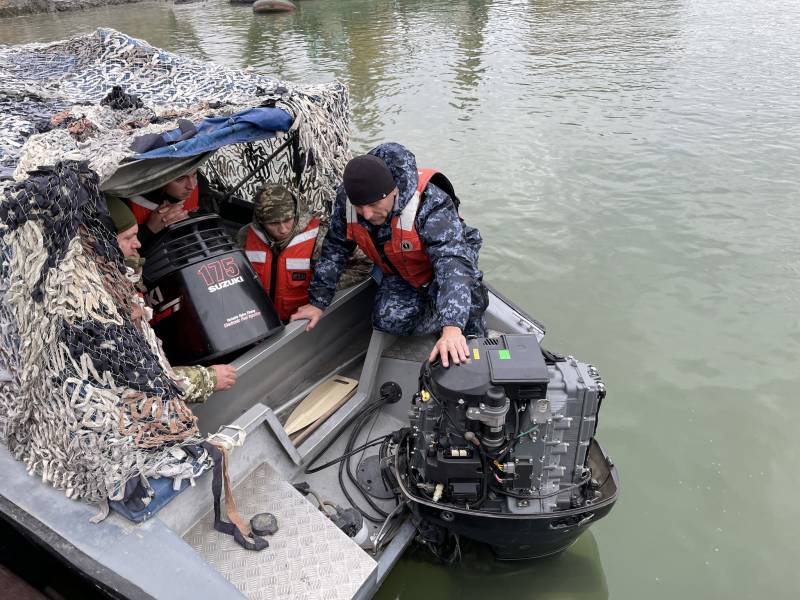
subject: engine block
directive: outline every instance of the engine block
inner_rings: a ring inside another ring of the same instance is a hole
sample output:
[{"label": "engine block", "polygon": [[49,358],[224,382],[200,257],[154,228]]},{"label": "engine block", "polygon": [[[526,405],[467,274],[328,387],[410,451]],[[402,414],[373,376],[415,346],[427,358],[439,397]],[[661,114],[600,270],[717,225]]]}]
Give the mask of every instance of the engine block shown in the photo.
[{"label": "engine block", "polygon": [[596,369],[571,357],[551,357],[546,362],[535,335],[503,335],[496,338],[477,338],[469,341],[470,358],[464,363],[444,368],[438,362],[423,365],[419,390],[410,410],[411,436],[409,464],[417,490],[437,502],[511,513],[548,513],[581,506],[594,499],[596,483],[586,463],[588,447],[596,429],[598,412],[605,388]]}]

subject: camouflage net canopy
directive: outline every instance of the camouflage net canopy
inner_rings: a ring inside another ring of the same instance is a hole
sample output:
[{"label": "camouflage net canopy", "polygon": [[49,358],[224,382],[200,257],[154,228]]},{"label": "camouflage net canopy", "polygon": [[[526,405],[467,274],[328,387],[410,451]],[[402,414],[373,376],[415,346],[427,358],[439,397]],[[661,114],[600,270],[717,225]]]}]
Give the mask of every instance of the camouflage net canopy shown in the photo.
[{"label": "camouflage net canopy", "polygon": [[[0,176],[14,174],[0,184],[0,439],[29,470],[72,497],[93,501],[122,499],[128,481],[153,476],[185,477],[193,470],[177,447],[199,441],[196,419],[185,404],[186,382],[171,369],[150,326],[142,316],[141,301],[116,241],[101,189],[123,160],[130,157],[133,137],[175,129],[178,117],[198,123],[202,118],[232,114],[268,102],[293,116],[300,147],[288,146],[239,192],[249,200],[263,180],[279,181],[301,191],[303,216],[325,214],[348,156],[348,110],[346,89],[339,83],[297,87],[248,70],[237,70],[181,58],[112,30],[101,29],[90,35],[52,44],[0,47]],[[201,167],[212,183],[230,188],[283,144],[280,136],[269,140],[223,147]],[[141,100],[141,106],[115,108],[98,104],[118,84]]]}]

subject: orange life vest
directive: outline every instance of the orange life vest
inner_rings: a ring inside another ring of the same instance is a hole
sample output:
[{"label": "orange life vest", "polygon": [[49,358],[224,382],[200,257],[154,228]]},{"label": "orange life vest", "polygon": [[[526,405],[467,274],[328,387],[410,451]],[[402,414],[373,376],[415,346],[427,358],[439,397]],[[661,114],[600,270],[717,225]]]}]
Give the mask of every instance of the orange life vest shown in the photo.
[{"label": "orange life vest", "polygon": [[[157,209],[159,205],[149,200],[142,195],[133,196],[128,199],[128,205],[136,218],[137,224],[141,225],[147,222],[153,210]],[[195,186],[190,195],[183,203],[184,209],[190,213],[196,211],[199,205],[199,186]]]},{"label": "orange life vest", "polygon": [[431,169],[419,169],[417,190],[400,213],[392,217],[391,224],[392,232],[390,240],[384,244],[383,250],[386,260],[377,249],[367,229],[359,223],[355,209],[348,199],[346,203],[347,239],[354,241],[374,263],[386,274],[397,274],[414,287],[418,288],[430,282],[433,277],[433,270],[430,260],[416,229],[415,221],[422,195],[430,180],[438,171]]},{"label": "orange life vest", "polygon": [[294,237],[273,262],[273,254],[262,232],[254,228],[252,224],[248,227],[245,245],[245,252],[259,277],[265,290],[270,296],[281,319],[285,321],[301,306],[308,303],[308,287],[312,278],[311,260],[318,234],[320,221],[316,218],[311,220],[305,230]]}]

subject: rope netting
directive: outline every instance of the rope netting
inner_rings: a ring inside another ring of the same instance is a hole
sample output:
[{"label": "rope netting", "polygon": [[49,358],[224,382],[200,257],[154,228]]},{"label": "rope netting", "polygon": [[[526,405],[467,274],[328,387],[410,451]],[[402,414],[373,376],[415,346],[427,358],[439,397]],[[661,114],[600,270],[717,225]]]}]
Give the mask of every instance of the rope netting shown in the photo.
[{"label": "rope netting", "polygon": [[[95,501],[122,498],[127,480],[142,476],[174,476],[181,471],[179,445],[198,442],[197,421],[185,404],[183,380],[173,372],[153,331],[142,316],[141,299],[119,249],[101,190],[102,185],[131,154],[130,146],[134,136],[173,129],[180,117],[198,123],[203,117],[228,115],[269,102],[292,115],[300,149],[288,146],[239,192],[249,200],[266,178],[302,188],[303,213],[324,215],[347,158],[348,110],[346,89],[338,82],[319,86],[296,86],[247,70],[237,70],[178,57],[112,30],[101,29],[90,35],[51,44],[0,47],[0,175],[13,173],[13,179],[0,182],[0,439],[28,469],[72,497]],[[228,146],[216,152],[201,168],[209,179],[229,189],[284,142],[281,136],[266,141]],[[140,98],[143,106],[117,109],[99,104],[116,84]],[[299,159],[305,167],[298,181],[296,167]]]}]

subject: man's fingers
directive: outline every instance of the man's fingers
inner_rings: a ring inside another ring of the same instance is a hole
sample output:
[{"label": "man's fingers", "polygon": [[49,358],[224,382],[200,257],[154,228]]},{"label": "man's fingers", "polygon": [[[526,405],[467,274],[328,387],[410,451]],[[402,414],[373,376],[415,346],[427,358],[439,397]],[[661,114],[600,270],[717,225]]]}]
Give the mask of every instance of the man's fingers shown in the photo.
[{"label": "man's fingers", "polygon": [[449,351],[455,364],[460,364],[462,358],[460,354],[460,350],[454,342],[450,342]]},{"label": "man's fingers", "polygon": [[437,345],[441,345],[441,348],[439,350],[440,359],[442,364],[445,368],[449,367],[449,362],[448,345],[446,341],[440,341]]},{"label": "man's fingers", "polygon": [[435,360],[439,353],[438,342],[433,348],[429,356],[428,362],[432,362]]},{"label": "man's fingers", "polygon": [[310,331],[315,327],[317,320],[316,318],[311,317],[305,329],[305,333]]}]

